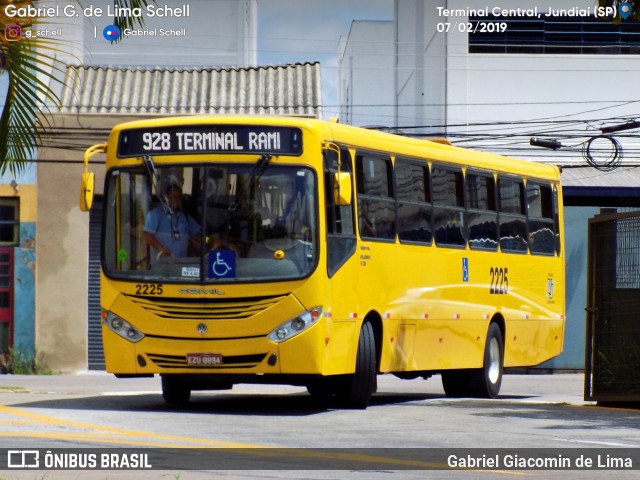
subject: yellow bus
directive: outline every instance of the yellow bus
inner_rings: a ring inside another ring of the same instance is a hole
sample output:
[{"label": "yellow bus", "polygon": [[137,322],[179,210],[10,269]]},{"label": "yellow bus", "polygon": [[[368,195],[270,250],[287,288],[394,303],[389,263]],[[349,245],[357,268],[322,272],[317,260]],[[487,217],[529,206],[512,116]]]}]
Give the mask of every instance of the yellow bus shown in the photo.
[{"label": "yellow bus", "polygon": [[443,141],[426,141],[314,119],[277,117],[204,117],[141,120],[114,126],[106,143],[91,147],[85,154],[81,209],[90,209],[94,178],[87,164],[93,154],[106,152],[101,283],[102,333],[107,371],[119,377],[161,375],[163,397],[169,404],[185,404],[194,390],[230,389],[236,383],[270,383],[306,386],[310,394],[350,408],[366,408],[377,387],[377,374],[392,374],[406,380],[440,373],[447,396],[497,397],[505,368],[538,365],[562,352],[565,317],[562,200],[559,168],[460,148]]}]

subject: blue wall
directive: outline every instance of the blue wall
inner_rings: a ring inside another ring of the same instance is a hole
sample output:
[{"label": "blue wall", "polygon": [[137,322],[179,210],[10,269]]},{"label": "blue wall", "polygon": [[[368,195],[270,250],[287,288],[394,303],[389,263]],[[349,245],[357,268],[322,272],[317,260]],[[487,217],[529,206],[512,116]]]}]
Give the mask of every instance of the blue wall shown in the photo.
[{"label": "blue wall", "polygon": [[28,359],[35,356],[35,222],[22,222],[20,228],[20,246],[15,248],[14,253],[14,351],[20,353],[24,358]]},{"label": "blue wall", "polygon": [[[11,197],[20,197],[20,223],[19,244],[14,249],[14,281],[13,344],[13,350],[27,360],[35,357],[35,300],[36,240],[36,209],[37,201],[36,174],[37,170],[33,164],[27,166],[21,174],[14,177],[8,172],[0,176],[0,196]],[[11,185],[13,180],[17,184],[15,188]]]},{"label": "blue wall", "polygon": [[543,367],[557,369],[583,369],[584,365],[586,326],[585,307],[586,309],[588,254],[588,219],[599,213],[600,207],[565,207],[564,211],[565,227],[566,294],[566,323],[563,354],[544,364]]}]

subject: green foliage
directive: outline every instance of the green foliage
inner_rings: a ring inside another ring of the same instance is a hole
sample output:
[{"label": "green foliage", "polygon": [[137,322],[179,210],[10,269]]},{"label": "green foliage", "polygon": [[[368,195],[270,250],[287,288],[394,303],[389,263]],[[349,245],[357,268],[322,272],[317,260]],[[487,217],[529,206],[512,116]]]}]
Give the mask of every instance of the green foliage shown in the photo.
[{"label": "green foliage", "polygon": [[[8,87],[5,101],[0,118],[0,175],[8,171],[14,176],[20,174],[35,154],[36,148],[40,145],[41,135],[47,131],[43,114],[49,112],[49,108],[59,108],[60,102],[53,89],[56,82],[62,82],[65,75],[65,66],[57,66],[55,59],[56,52],[63,52],[65,48],[65,40],[30,37],[23,36],[19,41],[10,41],[0,32],[0,73],[4,72],[8,77]],[[5,25],[19,23],[24,30],[44,22],[38,18],[10,18],[4,15],[4,7],[14,0],[0,0],[0,31]],[[149,3],[156,3],[155,0],[114,0],[114,6],[127,9],[140,8],[144,9]],[[113,21],[121,29],[144,25],[144,17],[118,17]],[[25,0],[22,7],[35,2]]]},{"label": "green foliage", "polygon": [[610,393],[622,393],[627,394],[640,392],[640,381],[638,378],[638,372],[640,368],[640,345],[634,342],[621,342],[616,344],[615,348],[607,348],[606,351],[600,350],[596,352],[598,359],[597,368],[593,370],[596,376],[595,380],[599,389],[603,389]]},{"label": "green foliage", "polygon": [[19,351],[12,349],[11,348],[7,354],[0,354],[0,370],[4,373],[9,373],[23,375],[29,375],[33,374],[40,375],[49,375],[53,373],[51,370],[42,366],[41,358],[38,358],[38,355],[27,355]]},{"label": "green foliage", "polygon": [[57,50],[56,41],[39,38],[23,38],[19,41],[1,43],[0,47],[8,77],[8,86],[5,103],[0,119],[0,171],[3,175],[8,170],[15,176],[21,172],[31,158],[40,142],[40,131],[45,127],[37,114],[47,110],[44,101],[58,106],[60,102],[52,90],[49,79],[56,80],[55,74],[60,73],[60,69],[55,69],[53,53]]}]

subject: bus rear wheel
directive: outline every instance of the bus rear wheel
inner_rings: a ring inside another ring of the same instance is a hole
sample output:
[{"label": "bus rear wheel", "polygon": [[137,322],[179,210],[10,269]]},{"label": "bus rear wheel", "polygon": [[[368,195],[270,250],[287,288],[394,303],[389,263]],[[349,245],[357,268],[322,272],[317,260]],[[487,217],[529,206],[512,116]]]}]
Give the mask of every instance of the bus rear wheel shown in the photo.
[{"label": "bus rear wheel", "polygon": [[476,383],[478,384],[477,388],[478,396],[486,398],[496,398],[500,391],[503,374],[504,344],[501,330],[497,324],[493,323],[490,325],[485,346],[483,368],[477,374]]},{"label": "bus rear wheel", "polygon": [[339,384],[336,394],[341,404],[347,408],[364,409],[368,406],[376,385],[376,352],[374,332],[371,323],[365,322],[362,326],[359,337],[358,347],[356,361],[355,373],[350,375],[345,376]]},{"label": "bus rear wheel", "polygon": [[503,373],[504,347],[502,332],[496,323],[491,323],[488,330],[483,359],[483,367],[479,369],[442,371],[442,378],[443,387],[448,397],[461,397],[465,396],[483,398],[496,398],[500,390]]},{"label": "bus rear wheel", "polygon": [[189,401],[191,393],[191,389],[189,385],[182,381],[181,381],[179,377],[172,375],[161,375],[162,394],[165,402],[171,405],[178,406],[186,405]]}]

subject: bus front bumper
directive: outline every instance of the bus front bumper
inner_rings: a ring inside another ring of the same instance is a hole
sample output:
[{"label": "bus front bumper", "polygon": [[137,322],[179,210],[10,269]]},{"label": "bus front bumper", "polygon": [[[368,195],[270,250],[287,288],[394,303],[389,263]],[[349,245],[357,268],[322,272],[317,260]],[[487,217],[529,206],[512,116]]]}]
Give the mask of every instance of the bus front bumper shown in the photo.
[{"label": "bus front bumper", "polygon": [[322,319],[307,330],[279,344],[267,337],[201,340],[168,338],[146,336],[135,343],[119,336],[103,324],[102,330],[107,371],[119,375],[170,374],[228,374],[232,375],[245,374],[251,375],[284,374],[323,374],[323,368],[327,363],[328,348],[324,340],[325,325]]}]

